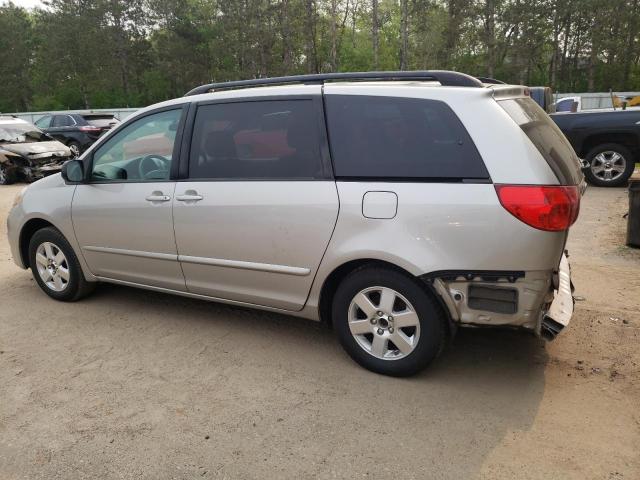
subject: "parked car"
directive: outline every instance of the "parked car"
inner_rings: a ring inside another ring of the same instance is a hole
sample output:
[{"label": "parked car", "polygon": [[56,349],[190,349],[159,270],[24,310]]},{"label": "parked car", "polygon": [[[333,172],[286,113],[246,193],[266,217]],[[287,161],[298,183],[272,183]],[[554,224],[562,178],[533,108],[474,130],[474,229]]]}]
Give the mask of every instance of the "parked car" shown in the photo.
[{"label": "parked car", "polygon": [[97,282],[108,282],[296,315],[331,324],[349,355],[364,367],[380,373],[399,376],[414,374],[435,358],[459,325],[512,326],[552,339],[568,324],[573,311],[569,264],[564,253],[568,231],[578,215],[583,178],[578,158],[558,128],[521,87],[502,85],[484,86],[476,79],[460,73],[438,71],[323,74],[203,85],[183,96],[139,111],[93,145],[80,159],[67,163],[60,174],[30,186],[17,198],[8,220],[8,234],[14,260],[21,268],[30,268],[38,285],[49,296],[60,301],[76,301],[89,293]]},{"label": "parked car", "polygon": [[28,122],[11,116],[0,116],[0,185],[10,184],[18,180],[32,182],[47,175],[59,172],[64,162],[71,158],[71,152],[67,147],[50,137]]},{"label": "parked car", "polygon": [[585,159],[588,165],[585,169],[585,175],[588,182],[596,186],[613,187],[626,185],[635,168],[635,163],[640,162],[640,110],[629,110],[625,111],[595,111],[571,113],[557,113],[550,116],[567,137],[579,157]]},{"label": "parked car", "polygon": [[119,123],[118,119],[112,114],[94,113],[87,114],[65,113],[63,114],[56,114],[46,115],[37,120],[35,124],[45,132],[67,145],[76,158],[98,139],[103,134]]}]

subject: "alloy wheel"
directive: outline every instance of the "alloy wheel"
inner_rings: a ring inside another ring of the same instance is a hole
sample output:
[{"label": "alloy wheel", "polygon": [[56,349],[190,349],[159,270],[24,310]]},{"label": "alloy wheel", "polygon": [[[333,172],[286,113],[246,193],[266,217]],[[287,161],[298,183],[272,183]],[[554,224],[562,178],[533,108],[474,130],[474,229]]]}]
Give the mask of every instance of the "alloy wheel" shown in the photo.
[{"label": "alloy wheel", "polygon": [[395,360],[403,358],[411,354],[418,344],[420,333],[420,324],[418,315],[415,309],[407,299],[395,290],[387,287],[370,287],[359,292],[352,300],[349,307],[348,324],[351,334],[359,346],[369,354],[379,359],[386,360]]},{"label": "alloy wheel", "polygon": [[51,242],[44,242],[37,247],[36,254],[36,267],[41,280],[51,290],[57,292],[61,292],[65,290],[70,280],[69,264],[66,257],[60,248]]},{"label": "alloy wheel", "polygon": [[610,182],[616,180],[623,175],[626,169],[626,160],[624,156],[617,152],[612,150],[607,150],[598,154],[592,159],[590,168],[594,176],[605,182]]}]

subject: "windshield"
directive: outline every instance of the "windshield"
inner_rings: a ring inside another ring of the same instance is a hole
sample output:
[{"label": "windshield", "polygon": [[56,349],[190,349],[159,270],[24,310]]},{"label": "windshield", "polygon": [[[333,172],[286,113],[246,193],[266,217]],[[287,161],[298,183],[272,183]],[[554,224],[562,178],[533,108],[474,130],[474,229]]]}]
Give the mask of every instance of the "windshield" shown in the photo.
[{"label": "windshield", "polygon": [[31,143],[51,140],[49,137],[33,125],[26,123],[0,123],[0,142],[5,143]]}]

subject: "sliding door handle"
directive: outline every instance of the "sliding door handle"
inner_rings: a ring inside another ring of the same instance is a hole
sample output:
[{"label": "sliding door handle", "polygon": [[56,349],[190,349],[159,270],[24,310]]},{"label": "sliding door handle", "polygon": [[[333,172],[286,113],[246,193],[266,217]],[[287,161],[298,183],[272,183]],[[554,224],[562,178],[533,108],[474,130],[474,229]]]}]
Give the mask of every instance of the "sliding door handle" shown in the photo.
[{"label": "sliding door handle", "polygon": [[182,195],[175,196],[177,201],[186,202],[195,202],[203,200],[203,196],[199,195],[197,191],[193,190],[188,190]]}]

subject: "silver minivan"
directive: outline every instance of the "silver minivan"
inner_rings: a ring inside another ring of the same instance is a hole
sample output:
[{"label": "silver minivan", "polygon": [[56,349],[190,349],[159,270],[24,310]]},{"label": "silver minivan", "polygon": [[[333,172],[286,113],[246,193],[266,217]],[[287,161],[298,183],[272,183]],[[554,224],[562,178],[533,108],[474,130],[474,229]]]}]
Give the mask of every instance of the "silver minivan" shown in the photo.
[{"label": "silver minivan", "polygon": [[92,146],[80,159],[66,163],[63,172],[32,184],[18,196],[7,223],[14,261],[22,268],[30,268],[41,289],[55,300],[74,301],[88,294],[101,281],[291,314],[329,323],[352,358],[370,370],[394,376],[413,375],[436,357],[459,325],[516,326],[552,340],[568,323],[574,310],[569,269],[564,251],[568,230],[577,218],[583,181],[578,158],[560,131],[522,86],[484,85],[474,78],[457,72],[423,71],[307,75],[203,85],[185,96],[140,110]]}]

